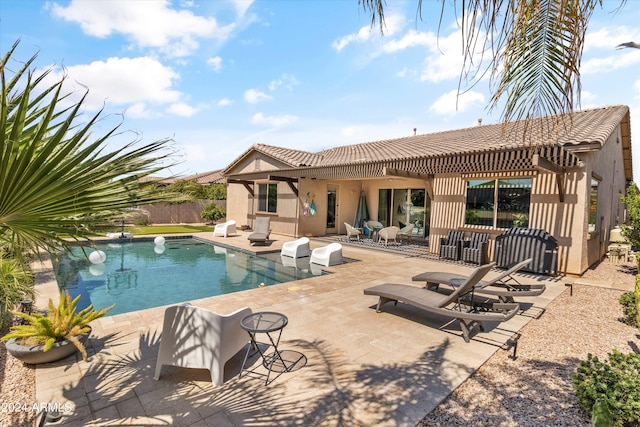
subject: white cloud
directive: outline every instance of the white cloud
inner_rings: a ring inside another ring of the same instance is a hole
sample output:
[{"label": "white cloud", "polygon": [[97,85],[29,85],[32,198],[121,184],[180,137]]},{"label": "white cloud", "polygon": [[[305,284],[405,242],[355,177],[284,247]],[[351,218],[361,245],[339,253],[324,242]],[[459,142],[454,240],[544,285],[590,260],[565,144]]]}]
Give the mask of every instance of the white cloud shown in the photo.
[{"label": "white cloud", "polygon": [[420,32],[415,30],[411,30],[399,39],[393,39],[383,45],[383,52],[388,53],[392,53],[404,50],[412,47],[421,46],[428,47],[430,51],[435,51],[437,48],[437,35],[431,32]]},{"label": "white cloud", "polygon": [[640,63],[640,49],[627,49],[626,51],[620,50],[606,57],[594,58],[581,62],[580,70],[581,74],[592,74],[609,72],[613,70],[619,69],[638,64]]},{"label": "white cloud", "polygon": [[[58,69],[51,73],[46,77],[52,81],[58,81],[66,74],[65,88],[69,91],[75,90],[80,97],[89,88],[88,94],[83,107],[88,110],[98,110],[106,103],[111,105],[131,107],[132,104],[168,104],[178,102],[182,96],[181,92],[172,89],[173,83],[180,76],[170,68],[163,65],[156,60],[148,57],[130,58],[118,58],[114,57],[103,61],[95,61],[89,64],[78,65],[67,67],[62,71]],[[138,105],[134,110],[141,111]]]},{"label": "white cloud", "polygon": [[[383,39],[378,26],[367,25],[360,28],[358,31],[339,38],[332,43],[332,47],[339,52],[349,45],[352,44],[360,44]],[[402,14],[390,12],[386,14],[385,20],[384,35],[385,38],[393,36],[405,26],[406,20]]]},{"label": "white cloud", "polygon": [[279,87],[283,87],[291,91],[296,86],[299,84],[298,80],[292,75],[287,74],[283,74],[280,79],[274,80],[270,82],[269,87],[269,91],[276,91]]},{"label": "white cloud", "polygon": [[189,55],[199,48],[198,38],[211,39],[224,42],[234,29],[236,24],[221,26],[214,17],[196,16],[192,11],[172,9],[170,1],[92,1],[72,0],[66,8],[54,2],[51,8],[53,15],[78,24],[86,34],[100,38],[105,38],[115,34],[121,34],[130,39],[136,47],[157,49],[170,57],[180,57]]},{"label": "white cloud", "polygon": [[479,104],[484,103],[485,99],[484,95],[482,93],[471,91],[459,94],[455,89],[442,95],[429,107],[429,111],[433,112],[440,115],[452,115],[466,111]]},{"label": "white cloud", "polygon": [[279,127],[287,125],[296,122],[298,119],[298,117],[293,115],[267,116],[261,113],[255,113],[251,120],[252,124],[266,125],[274,127]]},{"label": "white cloud", "polygon": [[250,89],[246,91],[245,90],[244,97],[245,101],[251,104],[256,104],[262,101],[269,100],[273,98],[261,91],[254,89]]},{"label": "white cloud", "polygon": [[148,110],[145,103],[140,102],[132,105],[126,109],[125,114],[126,117],[141,119],[148,119],[152,118],[157,115]]},{"label": "white cloud", "polygon": [[613,27],[604,27],[592,32],[588,32],[585,37],[584,52],[587,52],[594,49],[599,49],[612,50],[620,44],[632,41],[636,41],[640,40],[640,29],[634,28],[630,28],[623,26]]},{"label": "white cloud", "polygon": [[167,113],[178,116],[183,117],[191,117],[197,113],[198,109],[191,106],[183,102],[179,102],[171,105],[166,109]]},{"label": "white cloud", "polygon": [[371,39],[374,34],[374,31],[371,26],[366,26],[361,28],[358,32],[354,33],[344,36],[333,42],[332,46],[336,51],[340,52],[346,47],[350,44],[355,43],[362,43],[367,41]]},{"label": "white cloud", "polygon": [[223,107],[228,106],[233,104],[233,102],[231,99],[227,98],[223,98],[218,101],[217,105]]},{"label": "white cloud", "polygon": [[217,72],[219,72],[222,68],[222,58],[218,56],[215,57],[207,59],[207,63],[211,68],[213,70]]}]

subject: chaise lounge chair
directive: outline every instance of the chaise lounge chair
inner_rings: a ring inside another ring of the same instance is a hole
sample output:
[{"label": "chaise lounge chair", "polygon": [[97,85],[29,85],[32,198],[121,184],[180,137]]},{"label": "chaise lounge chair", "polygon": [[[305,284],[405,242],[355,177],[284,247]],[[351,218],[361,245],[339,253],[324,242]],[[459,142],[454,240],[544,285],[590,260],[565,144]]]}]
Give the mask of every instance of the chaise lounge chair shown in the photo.
[{"label": "chaise lounge chair", "polygon": [[[516,264],[493,279],[481,280],[475,286],[475,291],[480,293],[497,297],[503,302],[514,302],[514,296],[537,296],[543,293],[547,287],[543,284],[534,284],[526,285],[517,281],[513,274],[527,266],[532,261],[531,257]],[[426,272],[415,276],[411,280],[426,282],[426,287],[433,290],[437,290],[439,284],[447,284],[455,288],[461,286],[467,277],[461,274],[442,272]]]},{"label": "chaise lounge chair", "polygon": [[247,237],[250,242],[250,244],[265,244],[269,238],[270,232],[270,217],[256,217],[254,223],[254,232]]},{"label": "chaise lounge chair", "polygon": [[310,252],[309,238],[305,237],[301,237],[301,238],[283,243],[281,251],[281,256],[295,258],[307,257],[310,256],[311,250]]},{"label": "chaise lounge chair", "polygon": [[236,220],[230,220],[225,222],[221,223],[215,225],[213,233],[213,237],[220,236],[227,238],[231,234],[236,234]]},{"label": "chaise lounge chair", "polygon": [[187,368],[206,369],[210,371],[211,379],[214,386],[222,385],[224,381],[224,367],[227,361],[246,346],[249,341],[248,335],[240,326],[241,319],[253,311],[249,308],[243,308],[227,315],[219,315],[204,308],[188,305],[169,306],[165,311],[163,327],[154,376],[155,380],[159,380],[163,364]]},{"label": "chaise lounge chair", "polygon": [[400,301],[435,314],[457,319],[460,325],[465,342],[469,342],[473,331],[477,327],[484,332],[483,321],[494,322],[502,322],[511,319],[519,310],[519,305],[515,303],[502,303],[494,301],[479,301],[474,298],[474,286],[481,280],[496,263],[491,263],[479,267],[472,272],[461,285],[448,295],[426,288],[419,288],[414,286],[401,284],[384,284],[365,289],[363,294],[379,296],[376,312],[380,312],[381,307],[387,302],[392,301],[396,303]]}]

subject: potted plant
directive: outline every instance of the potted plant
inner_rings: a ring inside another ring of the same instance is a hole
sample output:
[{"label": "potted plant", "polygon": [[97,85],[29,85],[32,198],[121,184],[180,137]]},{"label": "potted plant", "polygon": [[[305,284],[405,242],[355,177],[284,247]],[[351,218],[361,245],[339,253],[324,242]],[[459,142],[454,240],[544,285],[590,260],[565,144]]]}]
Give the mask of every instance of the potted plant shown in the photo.
[{"label": "potted plant", "polygon": [[84,361],[87,356],[84,344],[91,331],[90,322],[105,315],[113,306],[98,310],[93,309],[92,304],[77,313],[76,306],[81,296],[72,299],[68,292],[64,291],[60,296],[60,301],[57,308],[50,299],[46,316],[38,313],[30,314],[11,311],[15,315],[21,317],[26,323],[12,326],[9,333],[0,339],[7,341],[6,346],[8,352],[18,359],[30,364],[47,363],[62,359],[80,350]]}]

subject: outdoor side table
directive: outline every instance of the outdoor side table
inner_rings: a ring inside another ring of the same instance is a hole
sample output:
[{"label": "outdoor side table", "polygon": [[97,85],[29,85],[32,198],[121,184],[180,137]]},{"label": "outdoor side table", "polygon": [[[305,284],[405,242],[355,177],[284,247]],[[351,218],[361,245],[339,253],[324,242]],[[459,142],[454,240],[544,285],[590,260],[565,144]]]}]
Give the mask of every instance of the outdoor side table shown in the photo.
[{"label": "outdoor side table", "polygon": [[[278,376],[284,372],[288,372],[294,365],[290,363],[288,364],[283,358],[281,352],[278,347],[282,331],[288,323],[288,319],[284,314],[273,312],[257,312],[246,316],[240,321],[241,328],[249,333],[250,341],[250,345],[246,352],[239,376],[241,377],[252,349],[260,353],[262,364],[267,370],[265,385],[268,385],[270,376],[273,371],[277,371],[278,375],[273,380]],[[260,342],[256,339],[258,334],[265,334],[269,342]],[[261,348],[261,344],[273,347],[273,352],[268,354]]]}]

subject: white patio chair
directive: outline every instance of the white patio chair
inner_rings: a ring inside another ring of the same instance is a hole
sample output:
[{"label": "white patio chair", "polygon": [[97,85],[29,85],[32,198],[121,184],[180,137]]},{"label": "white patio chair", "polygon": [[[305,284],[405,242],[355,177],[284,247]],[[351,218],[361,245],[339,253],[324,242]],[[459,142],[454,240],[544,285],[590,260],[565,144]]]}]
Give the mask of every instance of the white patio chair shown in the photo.
[{"label": "white patio chair", "polygon": [[226,238],[230,234],[236,234],[236,220],[230,220],[223,223],[216,224],[213,232],[213,236],[222,236]]},{"label": "white patio chair", "polygon": [[357,240],[360,240],[361,231],[356,228],[345,222],[344,224],[346,228],[347,236],[347,238],[351,239],[352,237],[356,237]]},{"label": "white patio chair", "polygon": [[415,224],[411,223],[401,228],[400,229],[397,234],[398,237],[403,237],[407,238],[407,240],[411,241],[412,239],[413,229],[415,226]]},{"label": "white patio chair", "polygon": [[325,266],[329,266],[341,264],[343,260],[342,253],[342,245],[339,243],[332,243],[326,246],[314,249],[311,254],[310,263],[317,264]]},{"label": "white patio chair", "polygon": [[385,246],[387,246],[389,241],[390,240],[391,240],[396,243],[397,243],[396,237],[398,232],[400,229],[396,226],[391,226],[381,229],[378,233],[378,242],[380,242],[384,239]]},{"label": "white patio chair", "polygon": [[302,237],[296,240],[283,243],[281,251],[281,256],[285,256],[294,258],[298,258],[310,256],[309,238],[305,237]]},{"label": "white patio chair", "polygon": [[250,308],[243,308],[227,315],[220,315],[203,308],[189,305],[170,306],[165,311],[162,335],[155,370],[154,379],[159,380],[162,366],[169,365],[187,368],[206,369],[210,371],[211,379],[214,386],[222,385],[224,381],[224,364],[249,343],[249,337],[240,325],[241,319],[252,312]]}]

